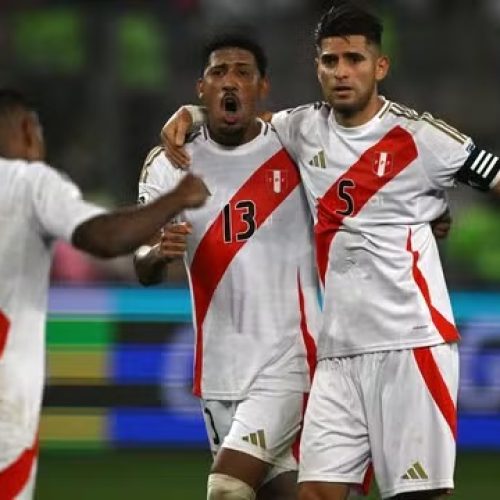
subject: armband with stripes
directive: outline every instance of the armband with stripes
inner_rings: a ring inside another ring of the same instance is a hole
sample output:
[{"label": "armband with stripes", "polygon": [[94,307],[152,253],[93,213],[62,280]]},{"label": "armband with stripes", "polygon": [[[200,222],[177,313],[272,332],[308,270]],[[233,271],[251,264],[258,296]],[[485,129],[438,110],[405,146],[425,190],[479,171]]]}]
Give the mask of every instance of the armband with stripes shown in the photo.
[{"label": "armband with stripes", "polygon": [[458,172],[456,177],[458,181],[468,184],[475,188],[483,191],[487,191],[500,181],[500,162],[499,157],[475,146],[464,164]]}]

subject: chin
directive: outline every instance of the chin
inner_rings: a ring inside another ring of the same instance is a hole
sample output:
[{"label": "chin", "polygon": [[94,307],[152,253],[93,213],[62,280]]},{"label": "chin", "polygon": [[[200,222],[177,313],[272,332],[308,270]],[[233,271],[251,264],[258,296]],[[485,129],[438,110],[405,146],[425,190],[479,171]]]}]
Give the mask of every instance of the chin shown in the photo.
[{"label": "chin", "polygon": [[243,124],[239,122],[237,122],[233,124],[227,124],[225,123],[220,125],[219,130],[220,132],[229,135],[233,135],[240,134],[244,132],[245,128]]},{"label": "chin", "polygon": [[347,115],[355,113],[357,111],[357,107],[354,103],[345,101],[332,101],[331,104],[334,110],[343,114],[347,114]]}]

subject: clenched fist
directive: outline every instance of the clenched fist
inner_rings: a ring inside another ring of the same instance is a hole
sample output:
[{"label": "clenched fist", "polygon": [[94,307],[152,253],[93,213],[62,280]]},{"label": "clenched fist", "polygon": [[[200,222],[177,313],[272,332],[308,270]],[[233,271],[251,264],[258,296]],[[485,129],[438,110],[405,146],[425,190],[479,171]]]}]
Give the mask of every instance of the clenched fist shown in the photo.
[{"label": "clenched fist", "polygon": [[202,179],[195,175],[189,173],[184,176],[175,189],[175,192],[183,199],[186,208],[197,208],[203,205],[210,193]]}]

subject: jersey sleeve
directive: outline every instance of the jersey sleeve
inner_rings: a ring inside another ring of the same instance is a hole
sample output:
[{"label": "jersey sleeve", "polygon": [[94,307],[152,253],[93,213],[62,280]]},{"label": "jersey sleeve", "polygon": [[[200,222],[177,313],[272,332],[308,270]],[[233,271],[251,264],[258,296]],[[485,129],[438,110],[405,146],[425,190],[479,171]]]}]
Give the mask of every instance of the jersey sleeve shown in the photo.
[{"label": "jersey sleeve", "polygon": [[322,112],[328,113],[327,107],[321,102],[316,102],[281,111],[274,114],[272,118],[271,123],[284,147],[297,163],[300,156],[300,145],[304,143],[303,138],[311,133],[317,133],[315,125],[320,118]]},{"label": "jersey sleeve", "polygon": [[70,243],[74,230],[85,221],[105,212],[104,208],[83,200],[80,190],[73,182],[52,168],[44,164],[40,163],[31,166],[37,174],[29,177],[32,182],[32,204],[35,218],[41,227],[43,232],[53,238],[61,238]]},{"label": "jersey sleeve", "polygon": [[288,109],[273,114],[271,122],[272,125],[276,131],[281,142],[285,148],[289,153],[294,154],[292,137],[293,135],[293,130],[292,110]]},{"label": "jersey sleeve", "polygon": [[153,149],[146,158],[141,173],[138,186],[138,203],[143,204],[149,203],[165,193],[175,188],[178,183],[185,174],[182,170],[175,168],[166,157],[162,148],[158,147]]},{"label": "jersey sleeve", "polygon": [[441,190],[454,186],[457,180],[470,185],[478,189],[486,191],[495,185],[499,173],[500,165],[498,157],[479,148],[475,145],[471,138],[461,133],[452,127],[426,113],[422,117],[423,123],[419,134],[423,157],[422,163],[428,177],[433,185]]}]

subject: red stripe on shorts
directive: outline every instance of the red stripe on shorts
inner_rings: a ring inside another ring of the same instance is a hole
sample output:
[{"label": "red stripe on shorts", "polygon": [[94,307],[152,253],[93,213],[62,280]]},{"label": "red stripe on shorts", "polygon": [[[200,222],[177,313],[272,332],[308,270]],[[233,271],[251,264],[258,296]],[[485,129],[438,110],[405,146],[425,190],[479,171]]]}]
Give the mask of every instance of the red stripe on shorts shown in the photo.
[{"label": "red stripe on shorts", "polygon": [[[190,269],[195,311],[196,341],[194,367],[194,382],[193,391],[195,395],[201,396],[202,363],[203,357],[203,324],[214,293],[229,265],[238,252],[248,240],[235,238],[228,242],[224,240],[225,232],[224,215],[224,209],[208,229],[197,247]],[[236,207],[239,202],[247,203],[252,202],[256,208],[253,218],[257,230],[279,205],[284,201],[300,182],[299,171],[286,151],[282,149],[260,166],[245,182],[228,203],[233,234],[243,234],[250,228],[247,219],[250,213]]]},{"label": "red stripe on shorts", "polygon": [[306,352],[306,358],[309,368],[310,380],[312,381],[317,361],[317,348],[315,340],[308,328],[305,307],[305,302],[300,279],[300,272],[297,273],[300,316],[300,325]]},{"label": "red stripe on shorts", "polygon": [[434,325],[444,340],[448,343],[458,341],[460,336],[454,324],[449,321],[433,306],[428,285],[424,276],[418,267],[419,251],[413,251],[411,238],[412,234],[409,229],[407,243],[407,251],[411,253],[413,261],[412,269],[413,277],[427,305]]},{"label": "red stripe on shorts", "polygon": [[303,397],[302,418],[301,427],[295,438],[295,439],[292,445],[292,454],[298,464],[300,461],[300,442],[302,433],[304,417],[309,397],[309,393],[303,393]]},{"label": "red stripe on shorts", "polygon": [[[410,133],[400,127],[395,127],[390,131],[376,144],[365,151],[358,160],[345,173],[341,175],[318,202],[317,213],[317,222],[315,226],[315,235],[319,275],[324,285],[328,261],[329,250],[333,239],[340,228],[345,218],[357,216],[364,206],[374,195],[418,157],[418,152],[414,141]],[[389,153],[393,159],[391,169],[383,175],[378,175],[374,167],[377,157],[382,153]],[[348,205],[347,199],[351,199],[352,207]]]},{"label": "red stripe on shorts", "polygon": [[413,353],[420,371],[428,389],[450,428],[454,438],[456,439],[457,427],[457,417],[455,405],[437,364],[429,347],[413,348]]},{"label": "red stripe on shorts", "polygon": [[38,437],[32,448],[26,450],[20,455],[18,459],[6,468],[0,471],[0,500],[11,500],[21,493],[29,481],[33,465],[38,453]]}]

